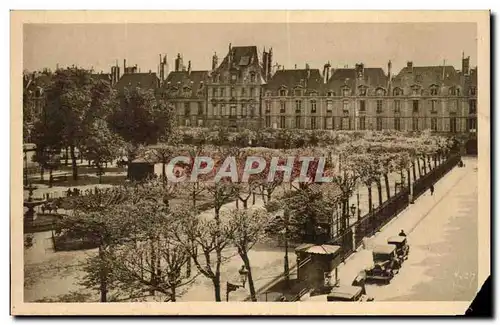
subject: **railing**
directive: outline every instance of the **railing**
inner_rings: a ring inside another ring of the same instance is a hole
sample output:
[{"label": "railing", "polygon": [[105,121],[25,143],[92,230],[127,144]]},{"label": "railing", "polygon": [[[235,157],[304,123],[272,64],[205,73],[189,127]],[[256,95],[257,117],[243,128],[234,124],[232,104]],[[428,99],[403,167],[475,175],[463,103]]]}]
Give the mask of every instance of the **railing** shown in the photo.
[{"label": "railing", "polygon": [[[359,220],[344,230],[330,242],[341,247],[341,261],[344,261],[348,257],[362,244],[363,238],[372,236],[405,209],[409,206],[409,188],[405,187],[381,205],[365,215]],[[416,198],[423,194],[429,187],[440,179],[456,166],[460,160],[460,156],[452,156],[413,183],[413,198]]]}]

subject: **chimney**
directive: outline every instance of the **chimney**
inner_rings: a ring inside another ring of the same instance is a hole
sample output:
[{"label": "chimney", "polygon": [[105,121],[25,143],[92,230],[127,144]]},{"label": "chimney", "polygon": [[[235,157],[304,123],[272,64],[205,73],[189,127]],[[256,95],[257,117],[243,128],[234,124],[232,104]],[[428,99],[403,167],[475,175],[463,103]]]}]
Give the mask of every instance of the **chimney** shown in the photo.
[{"label": "chimney", "polygon": [[217,68],[218,64],[218,58],[216,52],[214,52],[214,54],[212,58],[212,70],[215,70]]},{"label": "chimney", "polygon": [[175,71],[178,71],[176,72],[183,70],[183,61],[181,56],[179,52],[175,61]]},{"label": "chimney", "polygon": [[329,75],[330,65],[331,64],[327,63],[324,65],[323,76],[323,83],[325,84],[327,83],[329,79]]},{"label": "chimney", "polygon": [[466,59],[464,56],[464,53],[462,53],[462,71],[463,75],[469,75],[470,71],[470,57],[469,55]]},{"label": "chimney", "polygon": [[410,69],[409,73],[410,71],[412,74],[413,70],[413,63],[412,61],[408,61],[407,63],[407,67],[409,71]]},{"label": "chimney", "polygon": [[127,73],[126,60],[126,59],[123,60],[124,70],[124,74]]},{"label": "chimney", "polygon": [[270,48],[268,54],[267,73],[266,80],[271,78],[272,62],[272,48]]},{"label": "chimney", "polygon": [[391,76],[391,72],[392,64],[390,59],[388,62],[388,77],[390,81]]},{"label": "chimney", "polygon": [[263,74],[264,78],[267,78],[268,72],[269,74],[268,67],[268,54],[265,50],[265,46],[264,48],[262,57],[263,63],[262,61],[263,70]]},{"label": "chimney", "polygon": [[358,64],[355,64],[356,77],[357,76],[359,78],[364,78],[364,64],[362,63]]},{"label": "chimney", "polygon": [[442,80],[446,79],[445,78],[445,68],[446,62],[447,61],[443,60],[442,75]]},{"label": "chimney", "polygon": [[189,75],[191,72],[191,62],[189,59],[188,64],[188,71],[187,69]]}]

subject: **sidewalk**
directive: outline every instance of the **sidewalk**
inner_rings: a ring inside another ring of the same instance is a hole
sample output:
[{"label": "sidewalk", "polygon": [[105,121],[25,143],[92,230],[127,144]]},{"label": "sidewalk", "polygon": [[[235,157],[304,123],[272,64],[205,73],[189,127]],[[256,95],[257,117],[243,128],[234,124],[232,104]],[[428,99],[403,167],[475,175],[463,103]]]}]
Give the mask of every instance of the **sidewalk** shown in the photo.
[{"label": "sidewalk", "polygon": [[[365,239],[365,246],[361,247],[344,262],[338,268],[338,275],[341,285],[350,285],[359,272],[372,265],[372,250],[376,245],[385,244],[388,237],[396,235],[403,229],[408,236],[428,214],[434,206],[438,204],[470,170],[469,168],[455,168],[451,171],[435,184],[435,191],[432,197],[428,191],[418,198],[415,203],[411,205],[377,232],[374,236]],[[325,301],[325,295],[310,297],[305,295],[301,300],[305,301]],[[334,277],[334,271],[331,276]]]}]

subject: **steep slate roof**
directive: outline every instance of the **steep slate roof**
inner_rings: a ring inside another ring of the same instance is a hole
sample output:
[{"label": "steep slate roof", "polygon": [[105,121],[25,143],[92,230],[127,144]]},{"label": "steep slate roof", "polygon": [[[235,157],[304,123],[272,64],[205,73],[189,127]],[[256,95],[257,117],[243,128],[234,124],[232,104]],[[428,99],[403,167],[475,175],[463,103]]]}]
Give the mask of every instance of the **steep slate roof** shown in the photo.
[{"label": "steep slate roof", "polygon": [[115,86],[118,89],[122,89],[130,87],[137,87],[147,89],[157,89],[159,85],[159,79],[155,73],[131,73],[129,74],[124,74],[120,79]]},{"label": "steep slate roof", "polygon": [[[351,90],[358,86],[357,81],[356,68],[341,68],[339,69],[335,69],[332,74],[325,87],[326,91],[332,90],[339,96],[342,86],[347,85]],[[386,88],[388,79],[385,73],[382,68],[364,68],[363,76],[363,83],[370,88],[375,88],[379,87]]]},{"label": "steep slate roof", "polygon": [[229,64],[229,58],[232,53],[231,68],[241,67],[245,67],[258,61],[257,46],[234,46],[219,66],[219,69],[227,69]]},{"label": "steep slate roof", "polygon": [[269,90],[273,92],[276,92],[283,86],[290,90],[294,89],[297,85],[301,85],[304,89],[317,91],[318,93],[321,92],[323,84],[323,79],[320,73],[319,69],[293,69],[288,70],[278,70],[271,78],[265,86],[264,85],[265,90]]},{"label": "steep slate roof", "polygon": [[392,87],[403,87],[415,84],[421,85],[423,88],[427,88],[433,84],[448,86],[459,85],[460,83],[460,75],[453,66],[414,66],[413,68],[405,67],[396,75],[392,81]]},{"label": "steep slate roof", "polygon": [[[207,80],[208,78],[209,72],[205,70],[198,71],[191,71],[189,74],[188,71],[178,71],[170,72],[166,80],[161,87],[167,92],[167,96],[171,98],[179,97],[182,98],[190,97],[193,98],[198,98],[203,97],[204,93],[200,93],[202,82],[206,85]],[[183,87],[188,86],[192,89],[190,95],[181,95]]]}]

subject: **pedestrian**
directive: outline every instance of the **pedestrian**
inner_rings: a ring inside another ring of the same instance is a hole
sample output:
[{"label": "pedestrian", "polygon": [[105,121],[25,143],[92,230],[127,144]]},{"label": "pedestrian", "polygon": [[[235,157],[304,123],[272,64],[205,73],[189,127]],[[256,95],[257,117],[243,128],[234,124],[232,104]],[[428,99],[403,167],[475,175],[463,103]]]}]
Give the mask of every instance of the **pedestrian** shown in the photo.
[{"label": "pedestrian", "polygon": [[434,191],[434,185],[432,184],[431,183],[430,188],[431,195],[433,195]]}]

